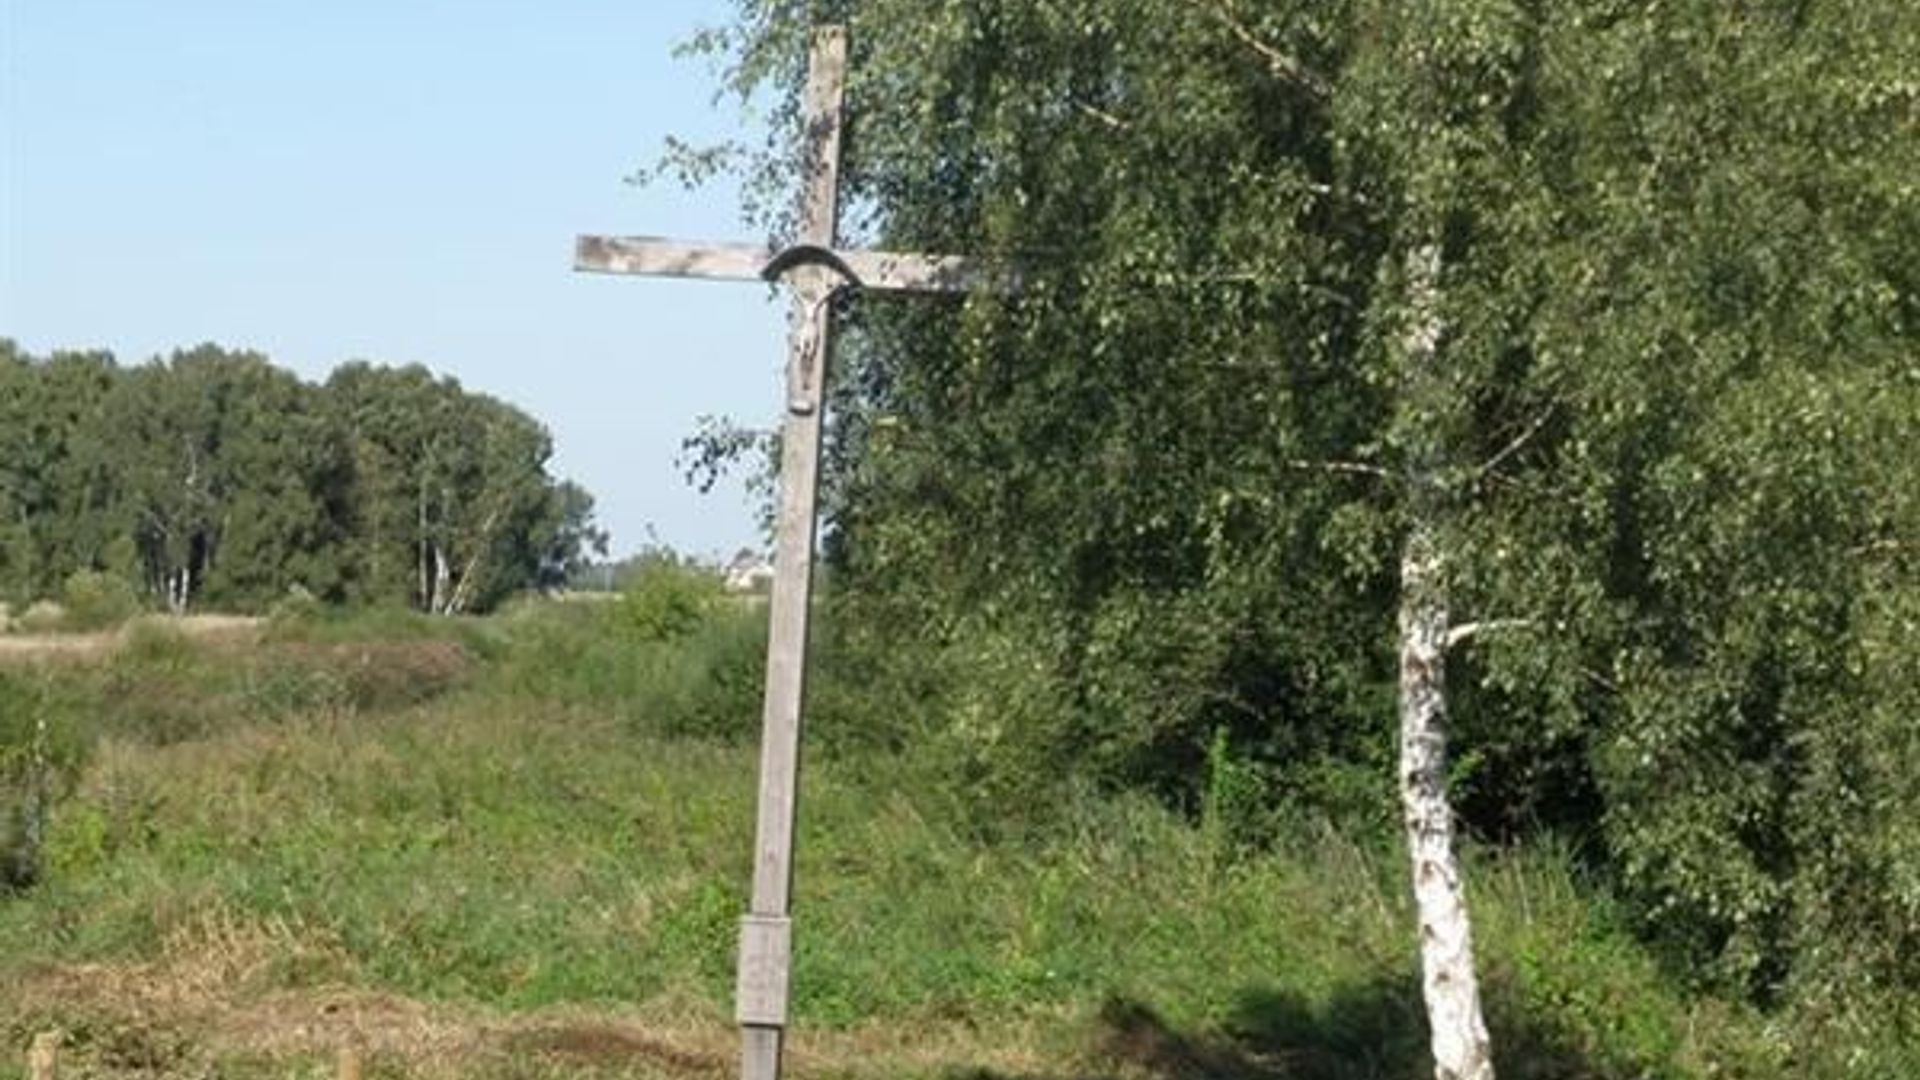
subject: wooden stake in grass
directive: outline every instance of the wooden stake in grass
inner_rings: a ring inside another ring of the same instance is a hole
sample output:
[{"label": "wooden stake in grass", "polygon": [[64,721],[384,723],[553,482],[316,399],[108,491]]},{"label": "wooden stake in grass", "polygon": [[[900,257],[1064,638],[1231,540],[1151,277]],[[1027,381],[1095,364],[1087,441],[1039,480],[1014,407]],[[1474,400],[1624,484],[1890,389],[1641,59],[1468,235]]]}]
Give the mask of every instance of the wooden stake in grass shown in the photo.
[{"label": "wooden stake in grass", "polygon": [[646,237],[579,237],[575,269],[593,272],[715,279],[784,281],[793,291],[774,582],[772,589],[752,898],[740,937],[736,1012],[743,1031],[743,1076],[750,1080],[777,1080],[787,1017],[791,946],[790,900],[795,816],[823,404],[834,296],[849,289],[920,293],[955,293],[977,288],[1010,288],[1012,282],[963,257],[835,249],[846,45],[844,28],[827,26],[815,35],[804,102],[806,157],[800,234],[784,251],[737,244],[693,244]]},{"label": "wooden stake in grass", "polygon": [[29,1080],[56,1080],[58,1052],[62,1036],[57,1032],[44,1032],[35,1036],[30,1046],[27,1065]]},{"label": "wooden stake in grass", "polygon": [[337,1080],[362,1080],[363,1072],[362,1056],[358,1048],[350,1044],[340,1047],[337,1059]]}]

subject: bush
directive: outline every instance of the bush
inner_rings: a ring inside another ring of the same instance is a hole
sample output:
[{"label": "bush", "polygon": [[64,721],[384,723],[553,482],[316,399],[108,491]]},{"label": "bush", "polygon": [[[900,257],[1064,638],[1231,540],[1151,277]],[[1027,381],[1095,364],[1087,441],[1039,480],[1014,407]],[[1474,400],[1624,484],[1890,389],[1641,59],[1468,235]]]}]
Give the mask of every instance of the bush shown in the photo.
[{"label": "bush", "polygon": [[118,626],[141,611],[141,605],[133,586],[123,578],[116,575],[94,571],[79,571],[67,578],[63,587],[62,600],[65,611],[64,625],[72,630],[99,630]]},{"label": "bush", "polygon": [[59,631],[69,626],[65,610],[60,604],[51,601],[41,600],[31,604],[16,620],[16,625],[19,630],[28,634],[45,634]]},{"label": "bush", "polygon": [[619,629],[630,639],[643,642],[666,642],[688,635],[703,623],[725,599],[719,580],[710,574],[674,564],[656,563],[637,575],[626,589],[616,607]]},{"label": "bush", "polygon": [[766,637],[765,608],[726,596],[709,577],[676,567],[650,566],[619,600],[606,602],[550,602],[518,609],[509,622],[493,624],[499,635],[485,690],[588,710],[649,732],[722,740],[746,737],[757,729]]},{"label": "bush", "polygon": [[41,875],[43,842],[54,805],[71,787],[85,756],[85,746],[77,736],[46,672],[0,672],[0,890],[24,889],[37,883]]},{"label": "bush", "polygon": [[656,696],[652,701],[661,730],[673,735],[732,740],[748,737],[758,730],[763,698],[767,630],[762,609],[755,607],[722,608],[707,616],[700,627],[674,643],[669,663],[662,665],[663,672],[670,666],[685,690],[672,696]]},{"label": "bush", "polygon": [[293,585],[267,609],[266,616],[270,626],[278,627],[314,621],[324,614],[326,606],[302,585]]}]

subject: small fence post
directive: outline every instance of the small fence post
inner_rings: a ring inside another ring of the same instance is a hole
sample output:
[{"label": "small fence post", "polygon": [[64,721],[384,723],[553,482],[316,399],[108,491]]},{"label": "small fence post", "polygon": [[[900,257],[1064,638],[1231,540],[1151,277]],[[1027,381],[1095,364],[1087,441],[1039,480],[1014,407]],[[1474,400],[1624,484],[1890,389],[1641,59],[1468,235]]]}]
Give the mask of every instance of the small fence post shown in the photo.
[{"label": "small fence post", "polygon": [[34,1036],[28,1054],[28,1072],[29,1080],[56,1080],[57,1060],[61,1037],[58,1032],[44,1032]]}]

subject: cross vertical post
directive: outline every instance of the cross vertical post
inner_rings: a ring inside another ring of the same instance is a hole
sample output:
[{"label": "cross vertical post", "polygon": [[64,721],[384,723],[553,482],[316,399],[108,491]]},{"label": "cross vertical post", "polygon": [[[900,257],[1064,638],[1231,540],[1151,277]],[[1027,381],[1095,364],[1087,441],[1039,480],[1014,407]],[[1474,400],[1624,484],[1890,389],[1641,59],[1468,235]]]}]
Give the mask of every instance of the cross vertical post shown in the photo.
[{"label": "cross vertical post", "polygon": [[1016,293],[1021,285],[1016,268],[964,256],[837,248],[838,184],[847,44],[843,27],[824,27],[813,35],[803,107],[805,155],[799,234],[785,248],[739,243],[704,244],[656,237],[583,235],[576,239],[575,269],[589,272],[722,280],[782,281],[792,288],[774,579],[772,590],[751,899],[741,927],[736,1012],[742,1031],[742,1074],[745,1080],[779,1080],[788,1014],[792,948],[791,887],[817,503],[818,471],[835,293],[844,288],[891,295],[961,295],[974,292]]},{"label": "cross vertical post", "polygon": [[[791,946],[790,910],[801,725],[806,671],[825,376],[830,350],[832,278],[824,267],[806,266],[794,272],[779,486],[774,580],[772,590],[751,900],[741,933],[737,1010],[742,1029],[742,1075],[745,1080],[779,1080],[789,994]],[[845,30],[834,26],[814,34],[804,106],[806,156],[800,242],[831,249],[837,226],[841,112],[846,53]]]}]

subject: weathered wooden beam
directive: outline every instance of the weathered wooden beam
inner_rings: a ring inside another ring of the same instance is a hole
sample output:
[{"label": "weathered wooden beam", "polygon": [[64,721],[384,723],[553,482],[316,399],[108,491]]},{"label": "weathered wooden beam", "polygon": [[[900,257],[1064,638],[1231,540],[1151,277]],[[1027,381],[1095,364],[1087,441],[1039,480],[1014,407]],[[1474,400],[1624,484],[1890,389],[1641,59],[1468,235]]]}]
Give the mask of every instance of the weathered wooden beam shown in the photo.
[{"label": "weathered wooden beam", "polygon": [[742,1030],[743,1080],[779,1080],[788,1009],[793,943],[791,904],[795,829],[825,381],[833,334],[833,305],[825,302],[839,286],[891,293],[1015,292],[1022,286],[1011,265],[971,257],[837,249],[838,179],[847,47],[844,29],[830,26],[815,34],[802,112],[807,136],[803,199],[794,245],[778,249],[762,244],[702,244],[645,236],[581,236],[576,239],[575,268],[579,271],[716,280],[778,280],[792,288],[786,411],[782,428],[775,574],[769,610],[769,633],[751,898],[741,931],[736,1014]]},{"label": "weathered wooden beam", "polygon": [[[814,549],[824,378],[831,347],[831,307],[800,287],[793,297],[787,375],[788,409],[783,424],[776,535],[775,579],[771,596],[752,889],[743,931],[735,1006],[742,1033],[742,1080],[780,1080],[791,973],[781,957],[790,950],[790,905]],[[828,249],[836,242],[843,96],[847,49],[844,27],[828,27],[814,34],[803,109],[806,140],[806,184],[798,239]]]},{"label": "weathered wooden beam", "polygon": [[756,279],[776,252],[764,245],[740,244],[698,244],[647,236],[613,237],[584,235],[577,238],[574,267],[578,271],[613,274],[678,277],[736,281]]},{"label": "weathered wooden beam", "polygon": [[1018,273],[1011,269],[969,256],[929,255],[855,249],[835,252],[853,272],[861,288],[878,291],[912,293],[1011,293],[1019,290]]},{"label": "weathered wooden beam", "polygon": [[[756,244],[697,244],[665,238],[641,236],[618,237],[585,235],[577,238],[574,267],[581,272],[739,281],[757,279],[782,253],[780,249]],[[850,249],[825,249],[830,256],[852,274],[852,284],[870,291],[913,293],[1017,292],[1018,278],[1012,270],[972,257]]]}]

